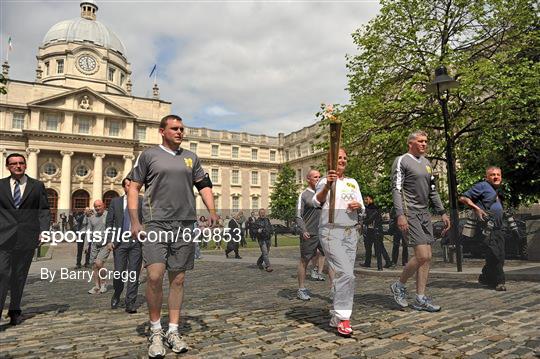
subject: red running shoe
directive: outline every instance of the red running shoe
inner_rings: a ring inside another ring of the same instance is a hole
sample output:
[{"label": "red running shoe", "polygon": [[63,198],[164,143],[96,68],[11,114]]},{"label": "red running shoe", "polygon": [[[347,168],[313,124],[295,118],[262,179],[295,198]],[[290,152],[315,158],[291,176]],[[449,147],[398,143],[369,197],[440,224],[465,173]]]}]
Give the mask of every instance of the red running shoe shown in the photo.
[{"label": "red running shoe", "polygon": [[337,329],[338,333],[345,336],[351,336],[353,332],[353,331],[350,325],[350,321],[348,320],[343,320],[338,324]]}]

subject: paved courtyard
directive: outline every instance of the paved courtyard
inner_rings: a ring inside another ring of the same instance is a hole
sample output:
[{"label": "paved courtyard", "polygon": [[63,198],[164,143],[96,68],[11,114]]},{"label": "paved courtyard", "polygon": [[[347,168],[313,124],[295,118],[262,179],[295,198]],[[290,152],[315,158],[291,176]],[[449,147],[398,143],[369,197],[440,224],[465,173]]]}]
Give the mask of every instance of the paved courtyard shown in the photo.
[{"label": "paved courtyard", "polygon": [[[258,253],[254,250],[243,251],[244,260],[225,259],[211,251],[188,276],[181,330],[192,349],[179,357],[284,357],[351,358],[368,357],[405,358],[428,357],[519,358],[540,356],[540,282],[507,282],[508,292],[496,292],[484,289],[473,280],[434,278],[429,285],[429,292],[444,309],[438,314],[396,309],[387,289],[394,278],[358,274],[352,325],[355,332],[353,339],[341,338],[328,326],[329,292],[327,282],[306,282],[313,295],[310,302],[301,302],[295,298],[297,283],[294,261],[297,249],[289,248],[270,252],[276,258],[273,273],[260,272],[253,264]],[[139,296],[140,307],[137,314],[128,315],[122,309],[110,310],[110,293],[91,296],[85,292],[92,286],[85,280],[55,280],[51,283],[40,279],[39,267],[54,269],[73,265],[74,248],[58,246],[52,260],[33,263],[23,304],[26,319],[21,326],[10,327],[4,324],[0,328],[0,358],[63,357],[130,358],[146,356],[147,312],[143,296]],[[167,357],[175,357],[170,351]]]}]

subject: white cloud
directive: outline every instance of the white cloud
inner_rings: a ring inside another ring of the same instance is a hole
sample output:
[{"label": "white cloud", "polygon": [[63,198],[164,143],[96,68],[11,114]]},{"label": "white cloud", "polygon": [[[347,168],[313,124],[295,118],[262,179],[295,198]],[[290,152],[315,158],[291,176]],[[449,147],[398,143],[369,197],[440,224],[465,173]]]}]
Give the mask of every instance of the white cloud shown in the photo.
[{"label": "white cloud", "polygon": [[[173,111],[181,115],[191,126],[230,129],[271,134],[296,130],[312,123],[321,102],[345,104],[348,100],[345,55],[357,52],[349,34],[376,15],[379,6],[377,2],[170,2],[112,2],[98,1],[97,19],[107,25],[125,44],[133,72],[134,96],[147,96],[151,94],[152,80],[147,76],[154,63],[158,64],[158,82],[162,99],[173,102]],[[1,1],[1,50],[5,49],[8,36],[12,35],[15,49],[10,55],[10,77],[34,81],[37,48],[46,32],[55,22],[79,16],[78,2],[5,2]]]}]

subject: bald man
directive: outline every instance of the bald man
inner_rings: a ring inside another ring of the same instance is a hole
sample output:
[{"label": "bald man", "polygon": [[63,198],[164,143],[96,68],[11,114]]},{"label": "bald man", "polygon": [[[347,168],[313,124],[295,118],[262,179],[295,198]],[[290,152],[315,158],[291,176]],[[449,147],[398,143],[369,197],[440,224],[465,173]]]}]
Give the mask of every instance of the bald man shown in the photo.
[{"label": "bald man", "polygon": [[106,245],[105,235],[107,211],[105,209],[105,204],[100,200],[96,200],[94,203],[94,215],[86,218],[87,224],[87,230],[90,231],[91,249],[90,261],[93,265],[93,277],[95,286],[88,291],[89,294],[105,293],[107,290],[106,283],[99,278],[99,271],[104,265],[105,260],[108,258],[110,251]]}]

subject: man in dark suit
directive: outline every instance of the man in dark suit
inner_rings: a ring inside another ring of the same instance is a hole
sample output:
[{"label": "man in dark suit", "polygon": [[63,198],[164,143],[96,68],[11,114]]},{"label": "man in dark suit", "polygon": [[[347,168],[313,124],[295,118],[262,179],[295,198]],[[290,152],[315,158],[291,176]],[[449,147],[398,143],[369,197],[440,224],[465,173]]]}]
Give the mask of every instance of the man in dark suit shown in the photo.
[{"label": "man in dark suit", "polygon": [[[138,291],[140,268],[141,270],[142,256],[141,243],[136,239],[131,238],[129,242],[108,242],[109,250],[113,250],[114,260],[114,271],[121,273],[127,271],[126,275],[113,281],[114,291],[111,301],[111,308],[116,310],[120,301],[120,296],[124,288],[124,281],[127,282],[126,299],[126,307],[125,311],[129,313],[136,313],[135,303]],[[106,218],[106,227],[116,229],[121,228],[121,233],[129,232],[131,225],[127,207],[127,195],[112,199]],[[130,178],[123,178],[122,185],[126,195],[131,182]],[[142,223],[142,197],[139,197],[139,219]]]},{"label": "man in dark suit", "polygon": [[39,245],[41,232],[49,229],[50,219],[50,214],[46,191],[43,183],[25,175],[26,167],[26,158],[20,154],[15,153],[7,155],[6,164],[11,176],[0,180],[0,318],[4,306],[8,290],[10,291],[10,304],[8,314],[10,318],[10,324],[17,325],[22,322],[22,314],[20,306],[27,275],[31,264],[34,252]]},{"label": "man in dark suit", "polygon": [[241,235],[241,226],[239,223],[239,219],[242,212],[237,212],[239,213],[235,213],[228,223],[228,232],[232,238],[227,242],[227,247],[225,253],[227,259],[230,252],[234,251],[236,259],[241,259],[241,256],[239,254],[239,244],[242,238]]}]

